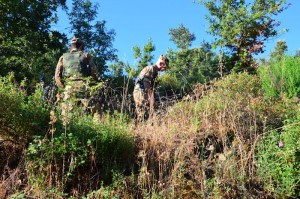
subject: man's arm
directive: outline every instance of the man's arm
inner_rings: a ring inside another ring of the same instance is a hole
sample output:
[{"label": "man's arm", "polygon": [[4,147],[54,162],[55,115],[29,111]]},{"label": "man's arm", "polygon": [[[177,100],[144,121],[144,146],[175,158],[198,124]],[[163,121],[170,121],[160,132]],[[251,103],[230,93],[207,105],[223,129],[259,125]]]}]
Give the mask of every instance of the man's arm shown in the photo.
[{"label": "man's arm", "polygon": [[62,88],[64,88],[65,87],[62,80],[63,63],[63,57],[60,57],[60,58],[56,67],[55,74],[55,81],[58,86]]}]

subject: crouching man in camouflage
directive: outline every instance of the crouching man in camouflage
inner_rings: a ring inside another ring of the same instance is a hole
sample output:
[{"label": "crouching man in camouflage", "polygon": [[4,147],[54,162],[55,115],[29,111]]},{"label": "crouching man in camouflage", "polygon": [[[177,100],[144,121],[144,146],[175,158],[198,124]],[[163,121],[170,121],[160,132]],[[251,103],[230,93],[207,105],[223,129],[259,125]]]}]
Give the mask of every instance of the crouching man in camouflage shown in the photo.
[{"label": "crouching man in camouflage", "polygon": [[169,62],[168,58],[163,55],[161,55],[155,65],[146,66],[140,73],[136,82],[136,83],[133,94],[135,105],[136,106],[137,122],[139,122],[144,121],[144,120],[147,116],[152,117],[154,113],[154,83],[159,71],[164,71],[168,65],[170,63]]},{"label": "crouching man in camouflage", "polygon": [[71,39],[70,52],[63,54],[60,58],[56,67],[55,74],[55,81],[58,86],[62,91],[58,97],[58,101],[62,101],[61,103],[62,115],[67,118],[74,106],[82,106],[87,109],[91,109],[89,102],[90,100],[89,85],[90,79],[97,81],[97,71],[96,66],[93,61],[91,56],[83,51],[84,47],[83,42],[78,38]]}]

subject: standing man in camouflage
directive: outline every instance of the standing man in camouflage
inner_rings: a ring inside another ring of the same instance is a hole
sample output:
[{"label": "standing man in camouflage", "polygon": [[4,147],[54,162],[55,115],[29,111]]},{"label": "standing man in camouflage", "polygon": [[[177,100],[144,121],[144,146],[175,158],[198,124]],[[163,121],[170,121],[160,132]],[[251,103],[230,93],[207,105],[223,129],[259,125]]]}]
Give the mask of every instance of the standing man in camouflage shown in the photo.
[{"label": "standing man in camouflage", "polygon": [[60,99],[58,101],[62,100],[61,106],[62,110],[62,114],[65,118],[68,113],[72,110],[74,106],[82,105],[87,109],[89,109],[89,100],[90,96],[89,91],[89,83],[92,79],[97,81],[97,69],[95,65],[91,56],[83,51],[84,49],[84,45],[80,38],[72,38],[70,46],[70,52],[63,54],[60,58],[56,67],[55,74],[55,81],[59,88],[63,90],[62,95],[60,95]]},{"label": "standing man in camouflage", "polygon": [[139,122],[144,121],[146,115],[149,114],[150,119],[153,116],[154,112],[154,83],[159,71],[164,71],[168,65],[170,63],[169,62],[168,58],[163,55],[161,55],[157,61],[155,65],[146,66],[140,73],[136,82],[136,83],[133,94],[135,105],[136,106],[137,120]]}]

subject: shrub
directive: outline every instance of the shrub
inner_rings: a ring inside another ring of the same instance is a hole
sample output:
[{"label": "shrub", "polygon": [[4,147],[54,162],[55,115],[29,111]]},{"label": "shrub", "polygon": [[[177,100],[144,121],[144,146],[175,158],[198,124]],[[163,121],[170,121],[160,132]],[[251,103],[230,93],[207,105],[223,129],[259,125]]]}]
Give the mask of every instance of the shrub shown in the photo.
[{"label": "shrub", "polygon": [[257,151],[258,158],[257,162],[258,170],[258,175],[264,183],[265,189],[272,193],[275,196],[280,198],[289,197],[295,197],[300,196],[300,133],[299,119],[295,120],[286,121],[286,123],[283,127],[281,132],[276,130],[272,131],[265,135],[263,137],[258,146]]},{"label": "shrub", "polygon": [[160,86],[165,88],[168,89],[179,90],[180,88],[180,84],[178,80],[179,79],[175,79],[177,78],[169,74],[165,74],[159,78]]},{"label": "shrub", "polygon": [[253,190],[260,185],[250,180],[255,179],[255,169],[256,169],[254,153],[258,136],[262,133],[264,128],[273,126],[273,118],[280,118],[276,109],[272,109],[270,103],[264,99],[262,95],[260,78],[255,75],[251,75],[247,73],[241,73],[237,74],[233,73],[215,83],[213,88],[200,100],[196,104],[199,121],[199,137],[203,136],[204,140],[199,140],[199,149],[204,154],[200,156],[209,166],[205,168],[207,180],[210,182],[209,190],[205,190],[213,196],[220,194],[222,197],[237,198],[244,196],[250,198],[259,194]]},{"label": "shrub", "polygon": [[[30,145],[27,151],[27,168],[31,186],[36,186],[39,191],[47,188],[56,187],[59,191],[68,193],[73,189],[77,190],[80,189],[87,191],[100,187],[101,183],[110,183],[112,176],[112,170],[123,172],[130,168],[131,163],[130,161],[133,155],[134,146],[132,137],[128,133],[126,124],[115,117],[111,117],[101,123],[95,122],[91,116],[86,115],[79,117],[74,117],[67,126],[62,125],[62,121],[58,120],[54,124],[51,132],[45,137],[37,136]],[[52,118],[54,123],[56,119],[53,111]]]},{"label": "shrub", "polygon": [[[263,99],[260,97],[261,91],[260,87],[261,85],[258,77],[247,73],[236,74],[234,73],[215,83],[214,87],[209,94],[202,99],[197,104],[201,127],[200,131],[208,132],[222,140],[223,144],[229,147],[231,143],[228,143],[232,136],[238,137],[241,142],[247,142],[248,144],[255,139],[258,129],[263,122],[264,117],[266,114],[263,109],[264,103]],[[213,126],[217,127],[219,128],[213,128]]]},{"label": "shrub", "polygon": [[48,128],[49,116],[50,110],[47,106],[43,99],[43,90],[41,86],[37,85],[35,92],[31,95],[27,95],[24,89],[24,85],[26,81],[24,81],[19,85],[13,82],[13,74],[6,77],[0,77],[0,111],[1,109],[0,118],[0,137],[3,139],[11,140],[15,143],[23,145],[26,145],[34,135],[41,135],[45,133]]}]

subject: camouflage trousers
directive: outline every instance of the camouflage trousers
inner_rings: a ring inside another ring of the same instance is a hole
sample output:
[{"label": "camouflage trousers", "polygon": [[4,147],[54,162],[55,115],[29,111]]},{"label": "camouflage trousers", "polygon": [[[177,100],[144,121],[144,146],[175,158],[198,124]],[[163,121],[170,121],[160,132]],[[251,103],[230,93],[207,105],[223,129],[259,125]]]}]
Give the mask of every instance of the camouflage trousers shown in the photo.
[{"label": "camouflage trousers", "polygon": [[135,104],[136,111],[137,117],[137,122],[141,122],[145,120],[145,119],[152,118],[154,113],[154,104],[152,100],[154,99],[153,95],[153,91],[152,89],[144,90],[140,88],[139,84],[137,84],[134,89],[133,96]]},{"label": "camouflage trousers", "polygon": [[76,81],[68,81],[63,91],[59,94],[59,99],[57,100],[61,102],[60,103],[61,115],[63,116],[63,120],[68,124],[74,114],[74,110],[77,106],[81,109],[81,113],[84,112],[92,112],[94,107],[90,104],[91,98],[88,84],[84,81],[82,80],[78,80]]}]

